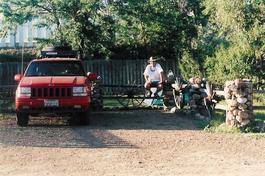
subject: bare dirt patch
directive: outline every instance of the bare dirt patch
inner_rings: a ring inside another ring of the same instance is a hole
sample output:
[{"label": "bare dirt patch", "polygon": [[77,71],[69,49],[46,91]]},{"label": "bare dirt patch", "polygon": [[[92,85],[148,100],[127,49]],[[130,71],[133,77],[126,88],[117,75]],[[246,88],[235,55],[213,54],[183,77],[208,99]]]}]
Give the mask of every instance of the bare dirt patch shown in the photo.
[{"label": "bare dirt patch", "polygon": [[252,175],[265,175],[265,138],[255,138],[247,134],[233,134],[207,133],[196,128],[191,119],[188,119],[177,114],[166,113],[161,111],[147,110],[139,110],[135,111],[106,111],[94,113],[92,115],[91,125],[83,127],[77,126],[72,127],[67,125],[65,121],[52,119],[38,120],[31,121],[29,127],[24,128],[16,126],[14,114],[7,119],[0,120],[0,175],[14,176],[33,175],[151,175]]}]

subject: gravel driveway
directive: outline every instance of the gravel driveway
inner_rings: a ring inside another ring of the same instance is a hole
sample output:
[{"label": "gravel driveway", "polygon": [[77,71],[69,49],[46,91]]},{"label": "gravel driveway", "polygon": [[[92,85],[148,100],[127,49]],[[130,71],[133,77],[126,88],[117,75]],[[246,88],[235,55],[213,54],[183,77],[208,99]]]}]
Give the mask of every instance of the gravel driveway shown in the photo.
[{"label": "gravel driveway", "polygon": [[68,126],[66,122],[62,120],[47,118],[43,120],[33,119],[28,127],[17,127],[15,123],[15,119],[14,115],[5,120],[0,120],[0,175],[10,176],[53,175],[59,176],[72,175],[143,175],[212,175],[265,175],[265,138],[243,134],[228,134],[208,133],[195,128],[193,120],[180,116],[184,115],[166,113],[162,111],[148,110],[137,110],[133,111],[107,111],[92,113],[91,126]]}]

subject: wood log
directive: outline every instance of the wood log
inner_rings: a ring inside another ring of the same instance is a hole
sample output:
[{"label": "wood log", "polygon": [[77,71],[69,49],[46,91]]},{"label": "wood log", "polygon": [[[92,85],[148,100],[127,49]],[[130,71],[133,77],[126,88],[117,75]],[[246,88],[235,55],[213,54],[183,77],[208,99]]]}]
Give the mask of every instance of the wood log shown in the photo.
[{"label": "wood log", "polygon": [[238,103],[242,104],[246,103],[248,99],[243,97],[238,97],[237,100]]},{"label": "wood log", "polygon": [[236,126],[237,122],[236,124],[236,120],[230,120],[230,126],[233,126],[231,127]]},{"label": "wood log", "polygon": [[232,94],[231,93],[230,89],[226,86],[224,88],[224,92],[228,94]]},{"label": "wood log", "polygon": [[172,83],[172,88],[173,88],[177,91],[181,90],[180,89],[180,85],[177,83],[173,84]]},{"label": "wood log", "polygon": [[192,99],[196,100],[201,99],[201,98],[200,94],[193,94],[192,97]]},{"label": "wood log", "polygon": [[190,100],[190,105],[196,105],[196,104],[195,100]]},{"label": "wood log", "polygon": [[247,110],[252,111],[253,111],[253,106],[251,105],[252,106],[248,106]]},{"label": "wood log", "polygon": [[250,123],[250,120],[249,119],[245,119],[247,120],[243,120],[241,123],[241,126],[244,126]]},{"label": "wood log", "polygon": [[199,91],[201,93],[206,93],[206,89],[202,88],[200,88]]},{"label": "wood log", "polygon": [[227,91],[224,91],[224,95],[225,99],[231,99],[232,97],[232,92],[228,90],[230,89],[227,88]]},{"label": "wood log", "polygon": [[196,83],[195,82],[195,78],[193,77],[189,79],[189,83],[192,84]]},{"label": "wood log", "polygon": [[225,87],[229,87],[229,86],[234,84],[236,82],[232,81],[226,81],[225,83]]},{"label": "wood log", "polygon": [[196,91],[199,91],[200,87],[200,84],[193,84],[192,87],[195,88]]},{"label": "wood log", "polygon": [[237,79],[234,81],[236,87],[240,87],[240,86],[243,82],[241,80]]},{"label": "wood log", "polygon": [[224,94],[226,101],[227,105],[228,104],[227,108],[226,119],[226,124],[232,126],[243,126],[251,122],[251,121],[254,117],[252,110],[253,110],[253,100],[252,89],[252,85],[251,81],[247,80],[243,80],[237,79],[233,81],[226,81],[224,90]]},{"label": "wood log", "polygon": [[236,100],[231,99],[227,99],[226,102],[228,105],[228,106],[233,107],[237,107],[238,103]]},{"label": "wood log", "polygon": [[232,112],[231,111],[227,111],[226,116],[227,119],[230,120],[234,120],[235,118]]},{"label": "wood log", "polygon": [[202,81],[202,79],[198,77],[196,79],[195,77],[194,83],[200,85]]},{"label": "wood log", "polygon": [[232,93],[232,95],[234,95],[238,94],[238,90],[236,86],[234,85],[233,84],[230,88],[230,89]]},{"label": "wood log", "polygon": [[232,112],[233,116],[237,116],[239,114],[239,110],[238,109],[234,109]]},{"label": "wood log", "polygon": [[240,116],[240,118],[245,119],[249,119],[250,118],[250,114],[246,111],[239,111],[238,116]]},{"label": "wood log", "polygon": [[204,92],[199,95],[201,96],[199,97],[204,98],[208,96],[207,93]]},{"label": "wood log", "polygon": [[231,124],[229,119],[227,117],[225,122],[226,124],[226,125],[230,126]]},{"label": "wood log", "polygon": [[248,105],[247,110],[252,111],[253,111],[253,103],[251,102],[246,102],[247,107]]},{"label": "wood log", "polygon": [[249,94],[247,97],[247,100],[250,102],[254,101],[253,100],[253,96]]},{"label": "wood log", "polygon": [[247,106],[252,106],[252,102],[249,102],[249,101],[245,103]]},{"label": "wood log", "polygon": [[236,115],[236,120],[240,123],[243,121],[242,117],[238,115],[237,117]]},{"label": "wood log", "polygon": [[242,110],[243,111],[247,110],[248,106],[245,104],[238,104],[238,109]]},{"label": "wood log", "polygon": [[198,107],[196,104],[195,105],[191,105],[192,110],[193,109],[197,109]]},{"label": "wood log", "polygon": [[232,111],[238,108],[237,106],[227,106],[227,110]]}]

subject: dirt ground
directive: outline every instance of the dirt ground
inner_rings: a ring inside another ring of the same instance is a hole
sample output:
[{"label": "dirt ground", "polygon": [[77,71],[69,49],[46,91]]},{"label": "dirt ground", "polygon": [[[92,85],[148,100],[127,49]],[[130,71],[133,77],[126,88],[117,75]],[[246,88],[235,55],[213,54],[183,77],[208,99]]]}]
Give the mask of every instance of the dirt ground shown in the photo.
[{"label": "dirt ground", "polygon": [[229,175],[233,176],[238,175],[258,176],[265,175],[265,138],[256,135],[242,134],[209,133],[195,128],[193,119],[188,119],[181,115],[152,110],[137,110],[133,111],[107,111],[92,113],[91,126],[69,126],[62,120],[58,120],[46,119],[41,121],[37,120],[31,121],[29,127],[16,127],[14,115],[5,120],[0,120],[0,176],[36,176],[44,175],[67,176],[89,176],[106,175],[110,176],[127,175],[167,175],[171,176],[182,175],[186,176],[193,175],[200,176],[211,175],[209,176],[220,175],[225,176]]}]

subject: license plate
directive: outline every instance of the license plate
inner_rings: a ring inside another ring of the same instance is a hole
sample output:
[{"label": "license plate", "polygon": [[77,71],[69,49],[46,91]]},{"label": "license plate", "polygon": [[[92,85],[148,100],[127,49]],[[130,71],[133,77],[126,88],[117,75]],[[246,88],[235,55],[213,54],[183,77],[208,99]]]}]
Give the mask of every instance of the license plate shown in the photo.
[{"label": "license plate", "polygon": [[59,101],[57,100],[44,100],[44,107],[58,107],[59,105]]}]

